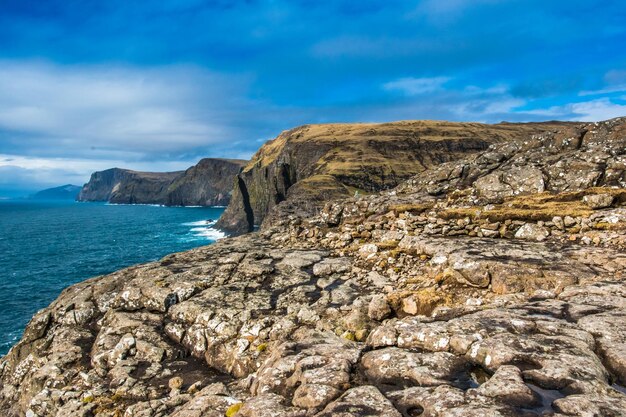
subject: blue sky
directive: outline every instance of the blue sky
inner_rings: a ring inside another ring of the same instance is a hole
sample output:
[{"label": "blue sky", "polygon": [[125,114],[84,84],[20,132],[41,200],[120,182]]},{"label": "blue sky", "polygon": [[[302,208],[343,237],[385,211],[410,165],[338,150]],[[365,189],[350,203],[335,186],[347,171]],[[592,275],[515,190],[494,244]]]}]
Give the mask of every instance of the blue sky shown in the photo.
[{"label": "blue sky", "polygon": [[626,114],[626,5],[625,1],[537,0],[435,0],[413,1],[385,0],[208,1],[54,0],[0,0],[0,196],[56,185],[86,182],[91,171],[117,166],[146,170],[184,169],[203,157],[249,157],[262,143],[286,129],[305,123],[439,119],[467,121],[601,120]]}]

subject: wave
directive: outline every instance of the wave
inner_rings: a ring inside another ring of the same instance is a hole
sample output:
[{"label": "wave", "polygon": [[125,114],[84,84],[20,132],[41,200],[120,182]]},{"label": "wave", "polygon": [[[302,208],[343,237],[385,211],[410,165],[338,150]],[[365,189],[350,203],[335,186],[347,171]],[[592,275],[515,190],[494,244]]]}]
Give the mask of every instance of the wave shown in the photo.
[{"label": "wave", "polygon": [[162,204],[154,204],[134,203],[114,203],[106,202],[105,205],[110,206],[142,206],[161,207],[169,207]]},{"label": "wave", "polygon": [[[149,206],[154,207],[177,208],[226,208],[226,206],[214,206],[192,205],[168,205],[162,204],[140,203],[117,203],[105,202],[104,205],[117,206]],[[77,201],[80,202],[84,202],[86,201]]]},{"label": "wave", "polygon": [[[156,207],[179,208],[215,208],[217,209],[226,208],[226,206],[200,206],[196,205],[190,206],[172,205],[162,204],[138,203],[118,203],[104,202],[104,206],[145,206]],[[102,203],[99,201],[75,201],[78,203]]]},{"label": "wave", "polygon": [[190,232],[192,235],[191,239],[196,240],[201,238],[213,241],[226,237],[225,233],[219,230],[212,227],[217,221],[209,218],[208,220],[203,220],[183,223],[184,226],[190,227]]},{"label": "wave", "polygon": [[183,223],[182,225],[187,226],[206,226],[214,224],[217,221],[210,219],[209,220],[205,220],[190,222]]},{"label": "wave", "polygon": [[191,234],[192,232],[191,240],[206,239],[210,241],[216,241],[225,238],[226,234],[222,231],[211,227],[195,227],[190,230]]}]

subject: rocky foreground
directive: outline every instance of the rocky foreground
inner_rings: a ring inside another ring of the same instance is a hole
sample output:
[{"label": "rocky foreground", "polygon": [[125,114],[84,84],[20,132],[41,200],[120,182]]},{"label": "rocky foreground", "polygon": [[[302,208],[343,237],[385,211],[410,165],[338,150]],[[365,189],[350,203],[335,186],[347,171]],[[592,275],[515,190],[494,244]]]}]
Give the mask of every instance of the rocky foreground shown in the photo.
[{"label": "rocky foreground", "polygon": [[269,212],[260,231],[86,281],[71,287],[32,319],[22,339],[0,363],[0,414],[8,416],[174,416],[178,417],[415,416],[625,416],[626,404],[626,118],[602,123],[556,127],[548,132],[499,142],[455,160],[434,165],[388,192],[333,201],[304,212],[297,201],[283,201]]}]

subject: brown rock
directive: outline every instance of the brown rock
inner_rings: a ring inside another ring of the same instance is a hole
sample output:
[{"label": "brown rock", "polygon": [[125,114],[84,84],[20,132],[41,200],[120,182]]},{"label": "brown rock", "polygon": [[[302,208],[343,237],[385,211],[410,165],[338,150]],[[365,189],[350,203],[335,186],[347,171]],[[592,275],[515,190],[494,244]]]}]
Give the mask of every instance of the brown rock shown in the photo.
[{"label": "brown rock", "polygon": [[389,316],[392,312],[390,307],[387,301],[386,296],[380,294],[373,296],[368,306],[368,316],[373,320],[381,321]]}]

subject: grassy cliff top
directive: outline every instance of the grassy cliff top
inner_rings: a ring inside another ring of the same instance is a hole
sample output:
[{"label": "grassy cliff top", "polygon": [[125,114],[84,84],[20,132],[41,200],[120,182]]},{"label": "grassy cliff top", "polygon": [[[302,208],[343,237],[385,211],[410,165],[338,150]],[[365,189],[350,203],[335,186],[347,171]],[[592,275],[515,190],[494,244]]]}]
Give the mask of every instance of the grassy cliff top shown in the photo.
[{"label": "grassy cliff top", "polygon": [[256,167],[266,167],[278,159],[287,149],[297,145],[301,149],[305,146],[322,148],[321,155],[316,162],[318,173],[338,176],[350,175],[366,166],[381,167],[383,174],[392,172],[417,173],[432,164],[427,155],[422,161],[414,151],[422,146],[449,152],[463,151],[465,147],[472,147],[505,141],[527,138],[531,135],[563,127],[564,122],[528,123],[502,123],[498,124],[460,123],[441,121],[401,121],[388,123],[366,123],[305,125],[283,132],[276,138],[264,144],[243,170],[248,171]]},{"label": "grassy cliff top", "polygon": [[175,178],[185,172],[183,171],[159,172],[137,171],[129,169],[121,168],[113,168],[97,172],[93,174],[100,174],[105,173],[111,171],[116,171],[120,172],[140,178],[151,179],[171,179]]},{"label": "grassy cliff top", "polygon": [[244,166],[250,161],[246,160],[240,159],[218,158],[204,158],[199,161],[197,165],[201,164],[210,163],[214,161],[219,161],[227,163],[230,163],[235,165]]}]

